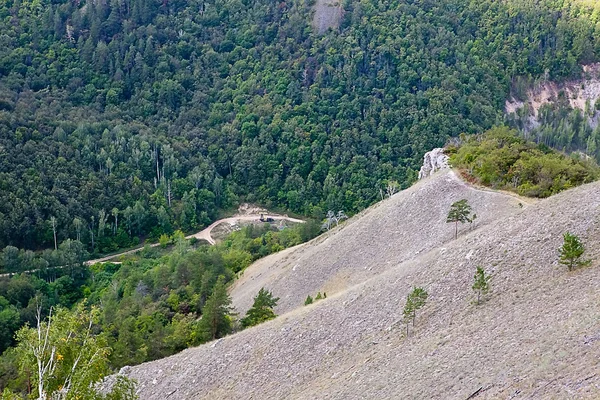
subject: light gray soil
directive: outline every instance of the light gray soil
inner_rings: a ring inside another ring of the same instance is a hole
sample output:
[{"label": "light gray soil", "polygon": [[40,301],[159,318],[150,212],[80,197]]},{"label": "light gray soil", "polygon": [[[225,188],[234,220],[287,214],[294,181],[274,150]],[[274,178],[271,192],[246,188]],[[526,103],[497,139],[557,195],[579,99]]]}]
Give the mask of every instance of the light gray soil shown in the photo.
[{"label": "light gray soil", "polygon": [[528,205],[515,197],[490,191],[482,191],[468,186],[449,170],[435,179],[426,179],[367,210],[336,229],[303,246],[269,256],[252,265],[234,285],[231,292],[236,310],[243,313],[251,306],[254,297],[263,285],[280,298],[276,313],[282,314],[302,305],[308,295],[314,296],[320,291],[330,295],[340,292],[381,273],[393,266],[416,257],[453,240],[455,227],[445,222],[449,207],[454,202],[463,198],[467,198],[478,216],[472,226],[459,226],[460,233],[480,228],[499,219],[523,212],[519,204]]},{"label": "light gray soil", "polygon": [[[292,249],[251,266],[232,292],[236,305],[242,307],[262,284],[282,298],[279,313],[288,312],[272,321],[176,355],[128,369],[128,376],[138,380],[140,399],[465,399],[477,392],[476,399],[600,399],[600,289],[600,183],[587,185],[521,208],[514,197],[476,189],[461,182],[450,171],[439,173],[350,220],[345,226],[309,244]],[[571,272],[557,262],[557,251],[566,230],[580,235],[588,247],[588,256],[594,260],[591,266]],[[466,197],[480,217],[471,232],[464,226],[458,240],[452,240],[452,227],[444,221],[450,203]],[[423,286],[431,295],[407,338],[400,318],[406,296],[413,286]],[[473,306],[472,279],[477,264],[492,274],[492,293],[483,305]],[[306,307],[301,306],[306,293],[329,287],[327,299]]]},{"label": "light gray soil", "polygon": [[341,0],[316,0],[315,11],[313,19],[313,24],[314,28],[319,34],[323,34],[329,29],[339,27],[343,12],[341,4]]}]

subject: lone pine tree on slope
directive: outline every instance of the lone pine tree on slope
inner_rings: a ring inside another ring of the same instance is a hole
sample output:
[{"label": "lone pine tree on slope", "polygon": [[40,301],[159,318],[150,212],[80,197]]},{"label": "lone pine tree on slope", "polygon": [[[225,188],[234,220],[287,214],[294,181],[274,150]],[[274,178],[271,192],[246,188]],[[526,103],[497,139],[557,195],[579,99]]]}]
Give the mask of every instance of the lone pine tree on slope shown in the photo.
[{"label": "lone pine tree on slope", "polygon": [[571,271],[577,267],[588,265],[592,260],[584,260],[581,258],[585,252],[585,248],[579,237],[568,232],[563,235],[564,241],[563,246],[559,249],[560,257],[559,263],[567,266],[568,270]]},{"label": "lone pine tree on slope", "polygon": [[408,337],[409,331],[409,324],[412,320],[413,327],[415,322],[416,316],[416,312],[424,306],[428,297],[428,294],[426,290],[420,287],[415,287],[407,296],[405,306],[403,312],[403,319],[406,325],[406,333]]},{"label": "lone pine tree on slope", "polygon": [[471,223],[477,218],[476,214],[472,213],[472,208],[468,203],[467,199],[463,199],[453,203],[450,208],[447,218],[447,223],[455,223],[455,239],[457,238],[458,232],[458,222],[463,223],[467,222]]},{"label": "lone pine tree on slope", "polygon": [[261,323],[275,318],[276,315],[272,309],[277,305],[279,298],[273,297],[271,292],[263,288],[261,288],[254,300],[253,306],[248,310],[245,317],[240,322],[244,328],[260,324]]}]

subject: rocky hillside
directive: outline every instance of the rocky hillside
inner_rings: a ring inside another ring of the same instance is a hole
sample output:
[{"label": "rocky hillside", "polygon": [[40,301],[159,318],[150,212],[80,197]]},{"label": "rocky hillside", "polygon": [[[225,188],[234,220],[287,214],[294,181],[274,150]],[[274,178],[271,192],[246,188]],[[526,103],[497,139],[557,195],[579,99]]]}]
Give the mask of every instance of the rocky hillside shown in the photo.
[{"label": "rocky hillside", "polygon": [[423,180],[410,188],[366,210],[341,226],[307,244],[272,255],[259,261],[245,271],[243,276],[234,285],[232,295],[236,310],[243,313],[251,306],[253,298],[262,286],[269,288],[280,300],[276,313],[282,314],[302,305],[308,295],[314,296],[319,290],[330,295],[341,292],[388,270],[395,265],[415,258],[453,240],[454,226],[445,222],[449,206],[456,200],[467,198],[479,217],[472,227],[462,227],[463,230],[480,228],[500,218],[505,218],[521,211],[518,203],[523,200],[489,191],[480,191],[466,185],[452,171],[432,179]]},{"label": "rocky hillside", "polygon": [[579,110],[586,115],[589,124],[595,128],[598,124],[598,110],[596,105],[600,97],[600,63],[582,66],[583,72],[579,79],[574,79],[559,83],[548,81],[537,84],[526,91],[525,99],[521,100],[511,97],[505,102],[505,111],[507,115],[517,114],[526,120],[525,129],[531,129],[537,127],[542,123],[540,116],[540,110],[544,105],[569,107],[574,110]]},{"label": "rocky hillside", "polygon": [[[260,287],[265,286],[281,298],[277,319],[207,345],[185,351],[169,358],[126,369],[126,373],[139,382],[140,399],[312,399],[316,398],[353,399],[412,398],[416,399],[569,398],[600,398],[600,322],[599,213],[600,183],[589,184],[530,205],[512,196],[470,187],[459,180],[452,171],[441,172],[388,199],[313,242],[261,261],[250,267],[231,292],[237,307],[243,310]],[[569,272],[557,262],[557,250],[567,229],[582,237],[594,262],[587,268]],[[418,316],[415,329],[407,338],[400,323],[404,299],[413,286],[423,286],[430,294],[429,302]],[[468,198],[479,218],[471,230],[465,227],[457,240],[453,240],[451,227],[444,222],[449,205],[460,198]],[[472,277],[478,264],[493,274],[491,295],[483,305],[473,306]],[[300,306],[307,294],[318,290],[327,291],[328,298],[306,307]]]}]

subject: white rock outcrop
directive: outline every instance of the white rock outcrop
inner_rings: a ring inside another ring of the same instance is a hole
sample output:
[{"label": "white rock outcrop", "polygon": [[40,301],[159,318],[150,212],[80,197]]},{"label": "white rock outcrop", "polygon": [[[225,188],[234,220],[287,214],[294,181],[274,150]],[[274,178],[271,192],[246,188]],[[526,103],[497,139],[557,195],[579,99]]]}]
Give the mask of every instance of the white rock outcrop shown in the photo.
[{"label": "white rock outcrop", "polygon": [[437,171],[450,168],[448,160],[449,158],[444,152],[444,148],[436,148],[431,151],[426,153],[424,157],[424,161],[423,165],[420,170],[418,178],[422,179],[430,176]]}]

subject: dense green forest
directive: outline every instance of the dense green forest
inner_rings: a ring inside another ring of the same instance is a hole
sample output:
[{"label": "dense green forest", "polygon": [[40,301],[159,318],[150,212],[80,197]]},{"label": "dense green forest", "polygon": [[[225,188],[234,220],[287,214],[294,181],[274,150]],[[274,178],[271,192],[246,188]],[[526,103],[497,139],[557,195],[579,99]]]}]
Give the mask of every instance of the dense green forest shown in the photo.
[{"label": "dense green forest", "polygon": [[168,356],[191,346],[200,344],[242,328],[232,313],[226,317],[227,326],[220,326],[212,333],[207,325],[211,319],[199,317],[210,311],[209,298],[216,296],[226,296],[225,286],[241,271],[256,259],[291,246],[304,242],[319,233],[321,227],[315,221],[280,230],[270,225],[249,225],[231,234],[215,247],[197,243],[195,247],[178,232],[174,235],[172,246],[165,249],[148,246],[119,265],[110,263],[97,264],[89,268],[80,264],[65,268],[20,274],[0,278],[0,353],[4,352],[0,359],[0,392],[6,387],[18,391],[27,391],[27,374],[19,374],[19,352],[13,347],[17,330],[25,324],[35,327],[37,307],[42,306],[43,315],[48,315],[50,307],[61,307],[67,310],[84,301],[87,308],[96,306],[99,314],[93,332],[100,333],[111,353],[108,357],[109,367],[114,369]]},{"label": "dense green forest", "polygon": [[552,149],[544,144],[536,144],[518,137],[516,131],[512,131],[505,127],[499,127],[490,130],[483,134],[460,138],[461,143],[458,147],[450,146],[447,151],[451,154],[450,161],[453,167],[458,168],[466,179],[472,181],[498,189],[504,189],[513,191],[525,196],[544,198],[573,187],[596,180],[600,177],[600,169],[593,159],[587,159],[579,154],[569,156]]},{"label": "dense green forest", "polygon": [[580,64],[597,60],[600,49],[599,6],[587,1],[397,0],[346,1],[340,31],[316,36],[311,27],[312,2],[252,0],[6,0],[0,6],[0,249],[8,245],[33,250],[48,248],[67,239],[79,239],[87,253],[107,252],[173,231],[198,229],[241,198],[319,218],[329,209],[355,212],[372,203],[387,180],[395,180],[405,187],[413,181],[424,152],[461,133],[479,133],[503,120],[503,103],[515,81],[546,75],[555,81],[580,73]]}]

